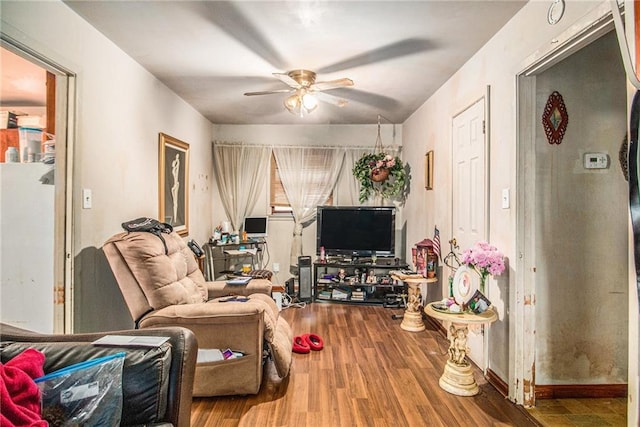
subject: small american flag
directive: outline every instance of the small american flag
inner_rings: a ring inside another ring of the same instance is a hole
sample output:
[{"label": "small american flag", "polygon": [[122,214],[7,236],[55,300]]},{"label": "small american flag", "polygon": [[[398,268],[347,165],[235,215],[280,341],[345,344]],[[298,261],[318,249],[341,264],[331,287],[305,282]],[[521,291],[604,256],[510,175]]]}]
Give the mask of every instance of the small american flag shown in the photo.
[{"label": "small american flag", "polygon": [[437,226],[434,229],[433,245],[433,249],[434,253],[438,256],[439,259],[441,259],[440,235],[438,228],[437,227]]}]

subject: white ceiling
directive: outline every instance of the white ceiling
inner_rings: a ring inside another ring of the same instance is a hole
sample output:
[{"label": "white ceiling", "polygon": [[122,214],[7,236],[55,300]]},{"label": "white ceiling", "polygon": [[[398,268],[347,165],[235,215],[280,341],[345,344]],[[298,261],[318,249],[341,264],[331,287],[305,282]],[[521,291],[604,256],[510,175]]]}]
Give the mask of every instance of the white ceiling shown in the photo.
[{"label": "white ceiling", "polygon": [[46,104],[46,70],[35,64],[3,48],[0,48],[1,79],[0,80],[0,107],[9,107],[15,111],[20,111],[21,108],[30,107],[44,107]]},{"label": "white ceiling", "polygon": [[[69,6],[212,122],[218,124],[285,124],[296,123],[349,124],[376,123],[378,114],[395,123],[402,123],[412,113],[483,45],[525,4],[527,0],[469,1],[233,1],[108,1],[64,1]],[[325,92],[349,100],[348,105],[341,108],[324,102],[310,115],[300,119],[285,110],[282,103],[287,94],[275,94],[247,97],[244,92],[283,89],[288,87],[271,74],[301,68],[318,72],[318,81],[348,77],[354,81],[354,86]]]}]

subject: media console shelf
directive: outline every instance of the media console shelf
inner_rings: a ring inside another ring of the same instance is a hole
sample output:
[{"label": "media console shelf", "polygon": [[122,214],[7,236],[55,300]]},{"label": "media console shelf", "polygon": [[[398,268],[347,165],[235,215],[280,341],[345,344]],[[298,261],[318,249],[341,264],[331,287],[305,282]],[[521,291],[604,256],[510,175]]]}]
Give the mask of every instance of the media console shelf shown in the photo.
[{"label": "media console shelf", "polygon": [[366,304],[384,304],[386,296],[392,294],[401,294],[405,284],[391,278],[390,271],[406,269],[408,265],[403,263],[395,264],[395,262],[378,258],[377,263],[358,261],[354,262],[342,261],[314,262],[314,285],[313,300],[319,302],[328,302]]}]

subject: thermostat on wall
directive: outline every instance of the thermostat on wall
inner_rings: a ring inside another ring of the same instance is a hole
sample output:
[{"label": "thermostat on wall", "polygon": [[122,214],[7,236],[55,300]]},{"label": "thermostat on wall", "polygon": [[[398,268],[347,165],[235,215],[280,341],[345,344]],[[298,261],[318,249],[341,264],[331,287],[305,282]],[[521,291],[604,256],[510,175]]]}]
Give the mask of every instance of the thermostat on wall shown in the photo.
[{"label": "thermostat on wall", "polygon": [[604,169],[608,168],[609,161],[607,153],[584,153],[584,169]]}]

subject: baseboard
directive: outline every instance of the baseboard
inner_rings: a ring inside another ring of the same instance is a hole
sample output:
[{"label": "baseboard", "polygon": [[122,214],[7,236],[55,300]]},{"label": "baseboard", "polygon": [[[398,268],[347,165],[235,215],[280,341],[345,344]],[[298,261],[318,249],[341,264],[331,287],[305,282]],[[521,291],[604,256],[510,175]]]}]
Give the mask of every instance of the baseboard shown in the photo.
[{"label": "baseboard", "polygon": [[627,397],[628,389],[628,384],[583,384],[561,385],[541,385],[535,384],[535,399],[551,399],[574,398],[616,398]]},{"label": "baseboard", "polygon": [[485,377],[489,383],[493,385],[500,394],[504,397],[508,397],[508,384],[493,371],[491,369],[487,369]]}]

